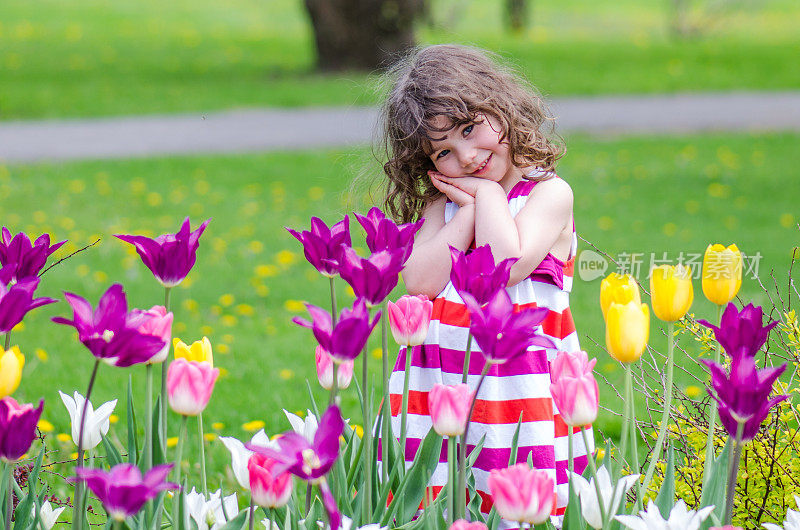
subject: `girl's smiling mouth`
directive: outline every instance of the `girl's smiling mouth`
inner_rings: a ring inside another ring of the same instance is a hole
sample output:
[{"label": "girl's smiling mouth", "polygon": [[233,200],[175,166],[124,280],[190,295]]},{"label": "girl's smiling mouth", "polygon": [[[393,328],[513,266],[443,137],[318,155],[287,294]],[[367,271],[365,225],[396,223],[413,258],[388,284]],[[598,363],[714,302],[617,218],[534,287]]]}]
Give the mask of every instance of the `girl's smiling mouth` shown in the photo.
[{"label": "girl's smiling mouth", "polygon": [[490,161],[493,155],[494,154],[490,154],[480,165],[476,170],[469,174],[474,175],[479,175],[483,174],[486,170],[488,166],[489,161]]}]

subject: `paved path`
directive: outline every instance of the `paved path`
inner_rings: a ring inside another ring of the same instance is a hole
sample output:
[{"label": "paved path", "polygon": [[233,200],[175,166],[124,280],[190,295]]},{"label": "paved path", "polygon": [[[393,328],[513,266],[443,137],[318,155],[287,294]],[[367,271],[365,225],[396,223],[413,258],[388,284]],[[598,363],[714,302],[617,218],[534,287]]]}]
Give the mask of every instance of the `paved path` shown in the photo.
[{"label": "paved path", "polygon": [[[42,160],[99,159],[206,153],[226,153],[335,147],[368,143],[376,132],[377,110],[369,107],[348,108],[257,109],[198,114],[26,122],[0,122],[0,159],[9,162],[25,162]],[[552,106],[560,133],[623,134],[680,133],[706,131],[800,131],[800,92],[749,93],[748,92],[687,94],[652,96],[626,96],[553,99]]]}]

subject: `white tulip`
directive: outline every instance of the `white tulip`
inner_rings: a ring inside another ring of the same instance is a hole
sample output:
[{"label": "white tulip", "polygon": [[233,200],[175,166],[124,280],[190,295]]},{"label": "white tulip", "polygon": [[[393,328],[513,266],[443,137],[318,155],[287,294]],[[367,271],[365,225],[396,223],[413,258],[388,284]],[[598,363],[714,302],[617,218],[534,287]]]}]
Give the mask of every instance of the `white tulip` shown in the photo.
[{"label": "white tulip", "polygon": [[[242,488],[249,490],[249,473],[247,467],[248,461],[253,452],[245,448],[244,443],[233,437],[221,437],[219,438],[231,454],[232,460],[231,466],[236,479]],[[277,444],[269,439],[262,428],[251,439],[250,443],[261,446],[270,447],[278,449]]]},{"label": "white tulip", "polygon": [[318,421],[315,415],[308,409],[304,419],[283,409],[283,410],[293,429],[296,433],[304,436],[308,441],[313,443],[318,426]]},{"label": "white tulip", "polygon": [[[604,508],[604,513],[609,517],[615,515],[625,494],[638,479],[639,475],[630,475],[622,477],[618,482],[615,489],[611,482],[610,474],[604,465],[597,470],[597,478]],[[583,517],[592,528],[598,529],[602,528],[602,522],[595,484],[595,479],[587,480],[578,474],[572,473],[572,480],[573,487],[580,500],[581,510]]]},{"label": "white tulip", "polygon": [[667,520],[663,519],[659,509],[651,499],[645,511],[640,511],[639,516],[625,515],[619,515],[614,518],[628,528],[634,530],[698,530],[703,521],[710,515],[715,506],[709,506],[697,511],[687,509],[683,500],[679,500],[672,509]]},{"label": "white tulip", "polygon": [[[90,401],[86,404],[87,408],[83,435],[83,450],[91,449],[97,446],[108,432],[110,425],[110,417],[117,403],[117,399],[104,403],[95,411]],[[85,399],[79,392],[75,391],[74,398],[59,391],[62,400],[69,414],[71,421],[72,440],[78,446],[81,417],[85,401]]]},{"label": "white tulip", "polygon": [[[41,524],[45,530],[50,530],[55,525],[60,515],[65,510],[64,506],[54,509],[48,501],[44,501],[40,507],[39,518]],[[36,509],[34,505],[31,511],[31,515],[35,518]]]},{"label": "white tulip", "polygon": [[186,503],[189,516],[195,521],[198,530],[216,530],[225,525],[227,521],[225,515],[227,513],[228,519],[232,519],[239,514],[239,510],[237,497],[235,493],[224,498],[224,511],[222,507],[223,503],[221,499],[222,494],[221,489],[211,494],[208,501],[202,493],[196,492],[195,488],[192,488],[191,492],[186,495]]},{"label": "white tulip", "polygon": [[[360,527],[354,527],[352,519],[342,515],[341,518],[340,530],[387,530],[389,527],[382,527],[377,523],[368,524]],[[323,530],[328,526],[321,521],[317,521],[317,525]],[[266,526],[266,530],[270,530],[267,518],[261,521]],[[298,524],[302,528],[305,524],[305,520],[300,520]],[[277,525],[273,524],[273,530],[277,529]]]},{"label": "white tulip", "polygon": [[797,509],[799,510],[788,510],[785,518],[783,524],[784,525],[783,529],[777,525],[770,523],[763,524],[763,528],[770,530],[800,530],[800,496],[796,495],[794,497]]}]

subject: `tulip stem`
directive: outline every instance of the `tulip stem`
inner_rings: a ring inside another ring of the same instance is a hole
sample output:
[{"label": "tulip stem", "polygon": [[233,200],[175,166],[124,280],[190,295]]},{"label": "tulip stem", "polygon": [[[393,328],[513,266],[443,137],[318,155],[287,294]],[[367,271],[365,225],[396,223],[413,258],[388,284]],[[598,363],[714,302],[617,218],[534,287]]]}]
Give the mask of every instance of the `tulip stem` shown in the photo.
[{"label": "tulip stem", "polygon": [[313,487],[310,481],[307,484],[305,504],[305,517],[307,517],[308,516],[310,512],[312,495],[312,489]]},{"label": "tulip stem", "polygon": [[372,428],[370,409],[370,394],[368,386],[368,356],[366,344],[362,353],[362,392],[363,432],[362,444],[365,444],[363,467],[362,468],[364,475],[364,508],[362,513],[366,515],[372,513]]},{"label": "tulip stem", "polygon": [[148,363],[146,366],[146,403],[145,442],[145,461],[144,470],[146,471],[152,468],[153,460],[153,450],[152,445],[153,441],[152,424],[152,410],[153,404],[152,400],[153,382],[153,365]]},{"label": "tulip stem", "polygon": [[337,303],[336,301],[334,276],[329,277],[330,289],[331,302],[332,314],[332,323],[335,328],[337,321]]},{"label": "tulip stem", "polygon": [[[93,368],[88,386],[79,424],[78,447],[78,455],[76,463],[76,468],[83,467],[83,444],[85,424],[88,406],[90,399],[91,393],[96,377],[100,362],[100,359],[96,359]],[[82,505],[82,499],[84,480],[79,480],[76,484],[73,511],[73,515],[74,527],[78,530],[83,530],[82,521],[83,514],[81,509]]]},{"label": "tulip stem", "polygon": [[743,445],[742,440],[745,424],[745,422],[738,422],[736,435],[734,441],[733,452],[729,468],[729,475],[727,485],[726,506],[723,524],[728,525],[732,525],[733,505],[736,491],[738,470],[740,462],[741,454]]},{"label": "tulip stem", "polygon": [[409,346],[405,346],[405,360],[404,383],[402,399],[400,437],[400,446],[403,453],[403,466],[401,470],[401,476],[404,475],[405,469],[406,442],[407,438],[407,419],[409,394],[410,372],[412,356],[412,348]]},{"label": "tulip stem", "polygon": [[481,374],[472,400],[470,406],[463,435],[461,439],[462,441],[459,462],[459,479],[456,493],[459,499],[457,503],[458,511],[457,518],[464,518],[466,510],[466,501],[465,497],[466,483],[466,467],[468,432],[478,395],[483,382],[492,364],[488,360],[485,364]]},{"label": "tulip stem", "polygon": [[[705,459],[702,486],[705,487],[711,475],[709,463],[713,460],[715,453],[714,435],[716,424],[718,405],[716,399],[711,399],[708,417],[708,428],[705,455]],[[715,351],[715,360],[716,364],[720,364],[721,356],[721,345],[718,341]],[[717,317],[716,321],[720,323],[722,306],[717,304]]]},{"label": "tulip stem", "polygon": [[[332,366],[332,373],[333,377],[329,405],[335,404],[336,396],[338,392],[338,364],[334,359]],[[335,328],[337,321],[337,307],[335,293],[335,288],[334,277],[329,277],[330,283],[330,291],[332,314],[332,329]]]},{"label": "tulip stem", "polygon": [[[597,469],[593,454],[589,453],[589,438],[585,427],[581,427],[581,431],[587,455],[587,459],[592,475],[597,497],[598,505],[601,517],[602,524],[602,528],[606,528],[607,518],[605,511],[604,497],[602,495],[597,473]],[[609,504],[613,503],[616,491],[613,491]],[[572,447],[570,443],[570,454],[572,451]],[[572,427],[570,427],[570,434],[571,436]],[[570,488],[571,486],[571,478],[570,480]]]},{"label": "tulip stem", "polygon": [[[632,473],[640,473],[639,457],[638,452],[638,437],[636,419],[636,413],[633,400],[632,369],[630,364],[627,365],[626,383],[628,398],[630,402],[630,428],[632,469]],[[642,489],[640,480],[636,480],[636,493],[635,506],[638,512],[642,507]]]},{"label": "tulip stem", "polygon": [[[254,520],[255,510],[253,498],[251,493],[251,496],[248,511],[248,520],[249,530],[253,530],[254,526]],[[270,527],[267,528],[267,530],[271,530],[271,520],[270,522]],[[222,502],[223,507],[225,502]]]},{"label": "tulip stem", "polygon": [[4,345],[4,351],[8,351],[10,347],[11,337],[11,333],[10,331],[5,334]]},{"label": "tulip stem", "polygon": [[668,428],[670,417],[673,388],[674,360],[674,322],[668,322],[668,347],[667,370],[665,391],[662,416],[657,439],[645,477],[642,487],[643,491],[647,491],[656,468],[656,465],[660,456]]},{"label": "tulip stem", "polygon": [[[568,502],[572,499],[574,464],[574,458],[573,435],[574,428],[572,425],[568,425],[568,475],[568,494],[567,496]],[[588,447],[586,445],[587,459],[591,458]],[[576,509],[573,505],[572,510]]]},{"label": "tulip stem", "polygon": [[472,337],[471,333],[468,333],[467,341],[464,360],[462,375],[462,384],[466,384],[468,379],[470,362],[471,350]]},{"label": "tulip stem", "polygon": [[388,351],[388,302],[384,299],[381,322],[382,326],[382,376],[383,406],[380,408],[383,414],[382,427],[381,460],[381,475],[383,483],[388,480],[388,470],[389,438],[391,415],[389,400],[389,391],[388,384],[389,380]]},{"label": "tulip stem", "polygon": [[[167,373],[168,363],[166,360],[161,363],[162,367],[161,388],[161,423],[160,421],[162,453],[166,456],[168,429],[168,409],[167,380]],[[164,304],[166,312],[170,313],[170,299],[171,287],[165,287],[165,298]]]},{"label": "tulip stem", "polygon": [[205,438],[204,437],[203,416],[202,411],[197,417],[200,452],[200,460],[202,484],[203,491],[206,498],[208,498],[208,491],[206,469],[205,453],[204,442]]},{"label": "tulip stem", "polygon": [[7,487],[6,497],[5,522],[4,530],[11,530],[11,518],[13,506],[13,502],[12,498],[13,492],[13,463],[7,462],[4,467],[3,479]]},{"label": "tulip stem", "polygon": [[456,472],[455,472],[457,464],[456,447],[456,438],[452,436],[448,436],[448,470],[447,493],[448,504],[447,513],[447,528],[449,528],[453,525],[455,508],[454,483],[456,479]]},{"label": "tulip stem", "polygon": [[[176,481],[180,489],[181,481],[181,464],[184,442],[186,437],[187,431],[188,416],[182,414],[175,463]],[[174,505],[173,522],[176,528],[180,528],[179,523],[181,516],[182,518],[180,502],[183,496],[181,491],[176,491],[174,497]]]}]

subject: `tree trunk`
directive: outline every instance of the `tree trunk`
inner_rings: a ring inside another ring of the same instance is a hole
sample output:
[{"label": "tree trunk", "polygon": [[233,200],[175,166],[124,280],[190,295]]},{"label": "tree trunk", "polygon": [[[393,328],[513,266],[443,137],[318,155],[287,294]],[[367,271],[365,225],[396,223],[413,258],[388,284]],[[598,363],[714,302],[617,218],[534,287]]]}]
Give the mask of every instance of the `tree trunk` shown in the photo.
[{"label": "tree trunk", "polygon": [[528,0],[506,0],[505,5],[507,25],[513,32],[518,33],[528,28],[528,13],[529,11]]},{"label": "tree trunk", "polygon": [[305,6],[313,28],[317,55],[317,67],[322,70],[373,70],[387,66],[414,45],[413,24],[416,18],[424,12],[425,0],[305,0]]}]

